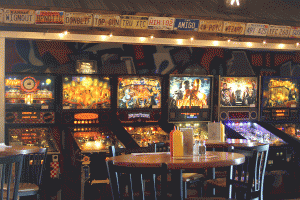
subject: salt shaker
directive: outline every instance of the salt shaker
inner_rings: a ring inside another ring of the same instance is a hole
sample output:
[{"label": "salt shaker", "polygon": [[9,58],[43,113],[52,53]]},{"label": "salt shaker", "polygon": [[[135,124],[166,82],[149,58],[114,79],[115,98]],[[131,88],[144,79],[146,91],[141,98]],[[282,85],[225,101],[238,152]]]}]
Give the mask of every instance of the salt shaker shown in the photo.
[{"label": "salt shaker", "polygon": [[193,156],[198,156],[199,154],[199,141],[195,140],[195,142],[193,148]]},{"label": "salt shaker", "polygon": [[205,140],[203,140],[199,142],[199,153],[200,157],[201,155],[205,155],[206,153],[206,149]]}]

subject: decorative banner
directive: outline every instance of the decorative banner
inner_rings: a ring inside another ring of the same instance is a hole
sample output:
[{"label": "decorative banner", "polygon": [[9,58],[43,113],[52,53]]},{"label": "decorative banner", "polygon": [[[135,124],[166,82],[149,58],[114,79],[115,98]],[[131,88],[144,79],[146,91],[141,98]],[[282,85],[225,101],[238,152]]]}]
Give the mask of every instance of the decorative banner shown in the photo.
[{"label": "decorative banner", "polygon": [[[34,10],[20,9],[5,9],[4,12],[4,23],[22,24],[34,24],[35,20],[35,12]],[[1,20],[3,19],[1,16]]]},{"label": "decorative banner", "polygon": [[291,31],[289,37],[292,38],[300,38],[300,27],[291,27]]},{"label": "decorative banner", "polygon": [[174,30],[178,30],[193,31],[198,31],[199,24],[199,20],[193,19],[176,19],[175,22],[174,26]]},{"label": "decorative banner", "polygon": [[274,25],[270,25],[269,28],[267,36],[270,37],[289,37],[291,29],[291,27],[289,26],[284,26]]},{"label": "decorative banner", "polygon": [[149,17],[148,24],[148,29],[157,30],[173,30],[174,22],[175,22],[175,18],[163,17]]},{"label": "decorative banner", "polygon": [[138,16],[126,15],[122,15],[121,18],[121,28],[132,29],[147,29],[148,27],[148,17],[144,16]]},{"label": "decorative banner", "polygon": [[224,21],[223,29],[222,33],[225,34],[242,35],[244,35],[245,31],[246,24],[245,23],[237,22],[226,21],[225,23]]},{"label": "decorative banner", "polygon": [[108,15],[94,14],[94,19],[93,26],[96,27],[120,27],[120,24],[121,20],[119,15]]},{"label": "decorative banner", "polygon": [[65,25],[70,26],[86,26],[91,27],[92,25],[93,14],[91,13],[72,12],[71,12],[67,12],[66,14],[65,12]]},{"label": "decorative banner", "polygon": [[217,33],[221,33],[223,28],[223,21],[211,20],[200,20],[199,31],[200,32]]},{"label": "decorative banner", "polygon": [[245,35],[263,36],[266,36],[268,31],[269,25],[267,24],[263,24],[251,23],[247,23],[245,33]]},{"label": "decorative banner", "polygon": [[64,23],[64,11],[49,11],[37,10],[36,13],[36,17],[35,24],[38,25],[63,25]]}]

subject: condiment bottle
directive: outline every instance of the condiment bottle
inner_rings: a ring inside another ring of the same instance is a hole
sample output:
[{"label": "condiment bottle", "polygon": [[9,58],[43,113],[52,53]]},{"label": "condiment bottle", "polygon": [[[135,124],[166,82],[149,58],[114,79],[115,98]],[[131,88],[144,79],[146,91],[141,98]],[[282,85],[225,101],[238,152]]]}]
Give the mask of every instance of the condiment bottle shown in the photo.
[{"label": "condiment bottle", "polygon": [[201,140],[203,141],[200,141],[199,148],[199,155],[205,155],[206,153],[206,149],[205,140]]},{"label": "condiment bottle", "polygon": [[197,140],[196,139],[193,147],[193,156],[199,156],[199,141]]},{"label": "condiment bottle", "polygon": [[182,157],[183,155],[183,135],[181,131],[177,130],[174,129],[170,134],[170,152],[172,157]]}]

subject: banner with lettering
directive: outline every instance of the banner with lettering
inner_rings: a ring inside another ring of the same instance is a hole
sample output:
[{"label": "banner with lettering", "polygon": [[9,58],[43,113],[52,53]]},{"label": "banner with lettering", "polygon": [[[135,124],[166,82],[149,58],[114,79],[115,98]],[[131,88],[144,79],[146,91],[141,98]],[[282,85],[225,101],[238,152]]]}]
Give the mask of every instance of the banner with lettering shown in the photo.
[{"label": "banner with lettering", "polygon": [[247,23],[245,33],[245,35],[262,36],[266,36],[268,31],[269,25],[270,24],[263,24],[251,23]]},{"label": "banner with lettering", "polygon": [[38,25],[64,25],[64,11],[50,11],[38,10],[36,11],[36,15],[35,24]]},{"label": "banner with lettering", "polygon": [[[34,24],[35,20],[35,10],[21,9],[4,9],[4,23],[19,24]],[[1,20],[3,19],[1,16]]]},{"label": "banner with lettering", "polygon": [[267,36],[270,37],[289,37],[291,29],[291,27],[289,26],[272,25],[271,25],[270,26],[268,30]]},{"label": "banner with lettering", "polygon": [[246,24],[245,23],[237,22],[225,21],[223,26],[223,30],[222,33],[225,34],[240,35],[244,35],[245,33]]},{"label": "banner with lettering", "polygon": [[148,29],[155,30],[173,30],[174,22],[175,22],[175,18],[163,17],[149,17],[148,24]]},{"label": "banner with lettering", "polygon": [[199,25],[199,20],[195,19],[176,19],[174,25],[174,30],[178,30],[193,31],[198,31]]},{"label": "banner with lettering", "polygon": [[223,21],[213,20],[200,20],[199,31],[199,32],[216,33],[221,33],[223,28]]},{"label": "banner with lettering", "polygon": [[126,15],[122,15],[121,18],[121,28],[132,29],[147,29],[148,27],[148,17],[146,16],[138,16]]},{"label": "banner with lettering", "polygon": [[108,15],[98,14],[94,14],[94,19],[93,26],[96,27],[120,27],[121,22],[120,15]]},{"label": "banner with lettering", "polygon": [[289,37],[292,38],[300,38],[300,27],[291,27],[291,31]]},{"label": "banner with lettering", "polygon": [[72,12],[71,12],[66,12],[65,15],[65,20],[64,24],[67,26],[85,26],[90,27],[92,26],[93,14],[91,13]]}]

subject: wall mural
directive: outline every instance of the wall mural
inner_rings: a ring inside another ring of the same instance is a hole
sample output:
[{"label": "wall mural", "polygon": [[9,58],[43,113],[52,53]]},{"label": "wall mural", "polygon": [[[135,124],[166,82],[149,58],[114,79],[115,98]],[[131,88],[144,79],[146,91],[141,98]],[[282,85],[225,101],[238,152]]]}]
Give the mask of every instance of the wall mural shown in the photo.
[{"label": "wall mural", "polygon": [[163,74],[182,74],[184,73],[205,75],[250,76],[255,75],[268,76],[272,75],[279,76],[300,76],[300,52],[294,52],[259,51],[247,50],[239,50],[220,48],[209,48],[181,47],[157,45],[133,45],[114,43],[84,43],[49,41],[12,40],[6,40],[6,72],[40,73],[70,74],[75,73],[76,60],[96,60],[98,69],[101,74],[143,74],[156,75]]}]

